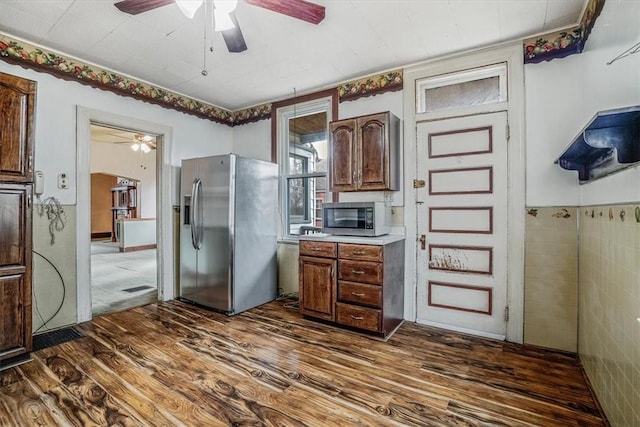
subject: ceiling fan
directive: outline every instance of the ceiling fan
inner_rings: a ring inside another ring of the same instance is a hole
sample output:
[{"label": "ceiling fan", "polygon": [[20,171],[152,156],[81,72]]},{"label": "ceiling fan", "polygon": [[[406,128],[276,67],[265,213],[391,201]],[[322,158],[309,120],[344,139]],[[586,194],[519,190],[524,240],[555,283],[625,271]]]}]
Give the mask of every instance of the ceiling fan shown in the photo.
[{"label": "ceiling fan", "polygon": [[141,134],[135,133],[130,140],[123,134],[109,133],[105,133],[103,137],[99,137],[98,141],[103,142],[108,142],[114,144],[130,144],[130,148],[134,151],[144,153],[148,153],[153,150],[156,150],[156,138],[153,136],[145,134]]},{"label": "ceiling fan", "polygon": [[[325,7],[303,0],[244,0],[245,3],[263,8],[317,25],[325,18]],[[215,17],[217,30],[221,32],[229,52],[236,53],[245,51],[247,47],[234,12],[236,3],[228,0],[213,0]],[[171,4],[176,3],[187,17],[191,17],[203,2],[202,0],[197,1],[191,0],[187,1],[177,0],[123,0],[114,4],[120,11],[134,15],[148,11]],[[218,28],[218,22],[225,21],[226,27]],[[233,7],[228,5],[234,3]]]}]

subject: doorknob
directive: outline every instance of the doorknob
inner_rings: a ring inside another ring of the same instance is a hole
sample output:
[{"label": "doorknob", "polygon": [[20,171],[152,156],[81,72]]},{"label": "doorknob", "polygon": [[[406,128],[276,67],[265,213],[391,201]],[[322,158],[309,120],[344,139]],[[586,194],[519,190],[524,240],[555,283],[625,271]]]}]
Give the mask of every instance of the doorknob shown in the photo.
[{"label": "doorknob", "polygon": [[423,233],[423,235],[421,235],[419,239],[422,251],[426,249],[426,237]]}]

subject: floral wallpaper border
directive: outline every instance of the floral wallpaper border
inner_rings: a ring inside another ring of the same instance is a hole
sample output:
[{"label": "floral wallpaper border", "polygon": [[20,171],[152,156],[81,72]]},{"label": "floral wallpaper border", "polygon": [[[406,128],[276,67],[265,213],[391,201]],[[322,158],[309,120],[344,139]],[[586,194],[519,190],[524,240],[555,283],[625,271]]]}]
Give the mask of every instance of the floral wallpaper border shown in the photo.
[{"label": "floral wallpaper border", "polygon": [[574,54],[581,53],[583,50],[587,39],[604,5],[605,0],[589,0],[579,26],[563,30],[524,40],[523,44],[525,63],[537,63],[563,57]]},{"label": "floral wallpaper border", "polygon": [[90,86],[148,102],[227,125],[233,125],[233,114],[223,109],[173,92],[126,77],[117,73],[82,62],[12,38],[0,33],[0,59],[17,64],[26,68],[30,68],[48,73],[67,80],[73,80]]},{"label": "floral wallpaper border", "polygon": [[386,92],[402,90],[403,86],[403,69],[395,70],[355,80],[342,84],[337,87],[339,99],[340,102],[354,100],[363,97],[371,96]]}]

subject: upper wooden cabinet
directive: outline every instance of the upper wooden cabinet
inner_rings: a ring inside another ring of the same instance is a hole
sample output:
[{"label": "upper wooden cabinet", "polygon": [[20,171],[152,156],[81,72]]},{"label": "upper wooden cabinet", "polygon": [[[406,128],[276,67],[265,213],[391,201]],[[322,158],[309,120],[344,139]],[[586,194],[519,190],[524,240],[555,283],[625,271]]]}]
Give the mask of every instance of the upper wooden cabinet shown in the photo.
[{"label": "upper wooden cabinet", "polygon": [[330,190],[335,192],[385,190],[398,190],[400,181],[399,170],[400,152],[399,119],[389,112],[375,114],[331,122],[330,127],[329,162],[329,180]]},{"label": "upper wooden cabinet", "polygon": [[34,116],[36,97],[36,82],[5,74],[0,72],[0,181],[7,182],[33,182],[33,150],[34,128]]}]

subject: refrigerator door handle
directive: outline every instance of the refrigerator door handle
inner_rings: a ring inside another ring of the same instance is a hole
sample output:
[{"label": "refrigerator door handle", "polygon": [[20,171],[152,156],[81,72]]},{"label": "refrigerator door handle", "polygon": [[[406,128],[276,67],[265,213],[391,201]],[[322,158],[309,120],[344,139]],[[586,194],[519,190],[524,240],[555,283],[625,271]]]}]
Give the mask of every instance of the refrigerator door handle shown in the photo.
[{"label": "refrigerator door handle", "polygon": [[191,230],[191,237],[192,245],[194,249],[198,250],[200,246],[198,217],[197,213],[199,208],[198,191],[201,184],[201,180],[197,177],[192,183],[191,198],[190,218]]},{"label": "refrigerator door handle", "polygon": [[202,245],[203,235],[203,226],[202,203],[202,181],[198,177],[196,185],[196,201],[197,205],[196,207],[197,211],[196,216],[197,214],[197,245],[196,249],[200,249]]}]

